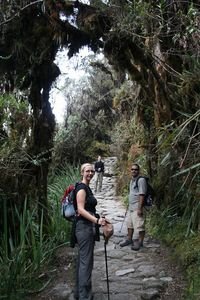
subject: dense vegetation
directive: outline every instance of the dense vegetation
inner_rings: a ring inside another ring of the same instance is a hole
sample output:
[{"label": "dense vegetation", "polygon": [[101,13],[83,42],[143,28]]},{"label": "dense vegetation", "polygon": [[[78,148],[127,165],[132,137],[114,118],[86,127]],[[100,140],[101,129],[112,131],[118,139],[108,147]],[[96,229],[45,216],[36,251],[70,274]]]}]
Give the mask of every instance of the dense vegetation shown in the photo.
[{"label": "dense vegetation", "polygon": [[[55,174],[59,175],[65,162],[77,164],[85,160],[92,160],[99,152],[103,155],[115,154],[118,158],[120,171],[118,192],[122,193],[127,181],[129,166],[133,160],[137,160],[151,177],[157,192],[156,205],[150,222],[152,232],[162,238],[175,249],[188,272],[191,284],[189,292],[194,298],[198,294],[200,261],[199,252],[200,240],[199,235],[200,221],[200,162],[199,122],[200,108],[200,61],[200,6],[198,1],[171,1],[111,0],[107,1],[91,0],[89,6],[79,1],[50,0],[26,1],[2,1],[0,16],[0,162],[0,189],[1,263],[6,275],[14,265],[15,269],[6,289],[1,284],[2,294],[6,294],[17,277],[19,281],[25,270],[36,271],[43,259],[37,251],[45,252],[43,248],[54,249],[48,240],[55,241],[55,247],[60,241],[52,228],[56,228],[52,214],[52,207],[48,190]],[[68,103],[64,127],[57,127],[49,100],[49,94],[53,83],[61,72],[55,62],[57,51],[66,47],[69,58],[76,54],[84,46],[88,46],[96,53],[103,52],[104,60],[99,61],[91,57],[87,78],[72,90],[70,83],[66,82],[65,93]],[[17,257],[29,262],[36,261],[34,266],[15,263]],[[34,247],[35,251],[28,260],[26,254],[33,244],[42,247]],[[6,258],[13,263],[7,264]]]}]

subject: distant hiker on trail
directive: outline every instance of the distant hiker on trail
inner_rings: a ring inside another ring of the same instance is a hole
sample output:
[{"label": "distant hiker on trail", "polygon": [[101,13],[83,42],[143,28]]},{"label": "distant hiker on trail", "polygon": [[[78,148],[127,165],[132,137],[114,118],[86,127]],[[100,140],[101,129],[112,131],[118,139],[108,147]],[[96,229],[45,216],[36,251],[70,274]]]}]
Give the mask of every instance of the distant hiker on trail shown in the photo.
[{"label": "distant hiker on trail", "polygon": [[[140,169],[139,165],[134,163],[131,168],[132,176],[132,178],[130,182],[129,192],[129,196],[128,217],[127,224],[128,232],[127,239],[122,243],[119,245],[122,247],[129,245],[132,245],[131,249],[134,250],[138,250],[143,246],[143,242],[145,234],[145,228],[144,205],[144,198],[147,191],[147,184],[145,178],[142,177],[138,179],[137,185],[136,186],[136,181],[139,176]],[[133,241],[133,237],[134,235],[134,239]]]},{"label": "distant hiker on trail", "polygon": [[107,219],[99,217],[96,213],[96,209],[97,201],[92,192],[89,186],[90,182],[93,177],[95,172],[92,164],[86,163],[81,166],[81,170],[82,180],[76,189],[77,193],[76,195],[77,207],[77,217],[75,233],[78,246],[78,257],[77,262],[76,281],[76,285],[74,293],[74,298],[81,300],[93,300],[92,291],[92,284],[91,279],[93,266],[93,262],[94,248],[95,240],[99,240],[99,232],[98,230],[100,225],[105,225]]},{"label": "distant hiker on trail", "polygon": [[102,160],[101,161],[101,156],[98,156],[98,160],[96,161],[94,166],[95,170],[95,192],[101,192],[102,186],[103,177],[104,169],[104,164]]}]

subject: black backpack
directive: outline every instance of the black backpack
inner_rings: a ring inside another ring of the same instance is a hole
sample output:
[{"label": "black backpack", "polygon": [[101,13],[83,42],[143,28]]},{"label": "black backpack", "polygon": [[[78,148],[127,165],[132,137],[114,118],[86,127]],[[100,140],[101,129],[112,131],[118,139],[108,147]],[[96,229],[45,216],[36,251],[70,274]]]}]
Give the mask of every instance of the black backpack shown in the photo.
[{"label": "black backpack", "polygon": [[153,204],[155,193],[153,188],[150,184],[149,182],[149,178],[144,176],[139,176],[136,180],[135,187],[133,188],[138,188],[138,181],[140,178],[144,178],[146,180],[147,186],[147,191],[144,198],[144,206],[147,207],[151,207]]}]

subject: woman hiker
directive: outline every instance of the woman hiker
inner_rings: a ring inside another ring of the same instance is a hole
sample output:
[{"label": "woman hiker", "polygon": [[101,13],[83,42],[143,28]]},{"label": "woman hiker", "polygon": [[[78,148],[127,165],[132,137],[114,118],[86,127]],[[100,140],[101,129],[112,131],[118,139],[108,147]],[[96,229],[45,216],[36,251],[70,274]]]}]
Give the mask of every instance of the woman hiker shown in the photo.
[{"label": "woman hiker", "polygon": [[75,299],[84,300],[93,300],[92,289],[92,282],[91,278],[92,274],[94,249],[95,240],[99,240],[99,237],[95,235],[98,230],[99,226],[103,226],[106,222],[105,218],[100,217],[96,216],[96,209],[97,201],[92,192],[89,186],[90,182],[93,177],[95,172],[92,164],[86,163],[81,166],[81,173],[82,179],[81,183],[77,186],[76,190],[77,212],[77,219],[75,233],[78,246],[77,272],[76,275],[76,286],[74,296]]}]

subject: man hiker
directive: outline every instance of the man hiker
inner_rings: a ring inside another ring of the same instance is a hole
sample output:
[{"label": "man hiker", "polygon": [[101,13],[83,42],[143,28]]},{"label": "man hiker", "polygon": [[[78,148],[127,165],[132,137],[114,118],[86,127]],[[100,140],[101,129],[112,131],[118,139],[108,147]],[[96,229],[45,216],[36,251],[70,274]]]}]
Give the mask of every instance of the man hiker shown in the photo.
[{"label": "man hiker", "polygon": [[96,160],[94,167],[95,169],[95,192],[101,192],[102,186],[103,177],[104,169],[104,164],[102,160],[101,161],[101,156],[98,156],[97,162]]},{"label": "man hiker", "polygon": [[144,206],[144,197],[147,191],[147,184],[145,178],[142,177],[138,179],[140,170],[140,168],[138,164],[134,163],[131,168],[132,178],[130,182],[129,193],[129,198],[128,215],[127,224],[128,232],[127,239],[119,245],[122,247],[129,245],[132,245],[131,249],[134,250],[138,250],[143,246],[143,242],[145,234],[145,229]]}]

